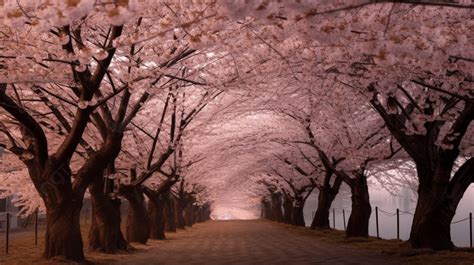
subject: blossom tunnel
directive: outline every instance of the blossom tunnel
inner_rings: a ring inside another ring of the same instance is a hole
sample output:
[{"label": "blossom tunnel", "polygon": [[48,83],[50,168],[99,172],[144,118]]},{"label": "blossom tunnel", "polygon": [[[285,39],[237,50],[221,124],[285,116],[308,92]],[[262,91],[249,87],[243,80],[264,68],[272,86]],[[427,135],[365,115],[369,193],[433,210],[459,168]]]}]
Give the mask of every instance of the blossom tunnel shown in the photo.
[{"label": "blossom tunnel", "polygon": [[[85,243],[91,250],[110,254],[133,251],[135,244],[166,239],[168,234],[210,220],[240,220],[267,219],[295,226],[327,231],[336,226],[336,207],[343,216],[344,238],[367,238],[374,235],[371,224],[377,219],[377,238],[379,208],[384,198],[401,198],[411,219],[403,226],[410,249],[452,250],[468,243],[459,241],[461,228],[452,226],[472,210],[474,163],[474,30],[472,1],[375,1],[369,0],[347,1],[232,1],[228,0],[168,1],[124,0],[29,1],[4,0],[0,2],[0,187],[0,196],[16,207],[15,215],[26,220],[45,218],[43,258],[86,262]],[[392,206],[399,223],[399,203]],[[82,236],[87,222],[87,238]]]}]

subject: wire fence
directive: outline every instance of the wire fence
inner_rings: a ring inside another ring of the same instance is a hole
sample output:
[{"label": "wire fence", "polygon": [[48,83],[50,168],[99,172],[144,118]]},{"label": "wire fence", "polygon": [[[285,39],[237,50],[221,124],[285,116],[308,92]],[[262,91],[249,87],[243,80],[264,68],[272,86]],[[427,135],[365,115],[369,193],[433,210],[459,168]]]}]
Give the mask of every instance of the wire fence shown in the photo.
[{"label": "wire fence", "polygon": [[0,213],[0,231],[5,232],[4,239],[5,237],[5,253],[9,254],[10,239],[10,235],[12,231],[12,222],[15,224],[13,230],[17,231],[19,230],[23,230],[33,225],[34,229],[34,236],[32,240],[34,240],[34,244],[38,246],[38,230],[39,226],[45,223],[45,219],[44,215],[40,215],[37,211],[32,214],[24,218],[20,218],[16,216],[16,212],[4,212]]},{"label": "wire fence", "polygon": [[[397,239],[400,239],[400,216],[407,215],[414,216],[414,212],[415,208],[407,210],[401,210],[397,208],[395,212],[391,212],[380,208],[375,206],[375,229],[377,238],[381,238],[380,237],[379,214],[391,218],[396,217],[396,231]],[[452,221],[450,225],[463,223],[468,221],[469,233],[469,245],[472,249],[473,245],[473,220],[472,213],[469,213],[468,217],[457,220]],[[350,213],[352,209],[338,209],[332,208],[332,220],[333,228],[336,229],[336,212],[342,213],[342,217],[344,232],[346,229],[346,213]],[[314,211],[312,217],[314,218],[315,213]]]},{"label": "wire fence", "polygon": [[[0,212],[0,247],[4,247],[4,251],[7,255],[11,249],[15,247],[15,243],[17,239],[16,233],[26,232],[28,238],[31,238],[31,241],[34,242],[35,246],[38,246],[38,232],[43,233],[46,226],[46,215],[41,213],[35,212],[25,217],[17,216],[18,212],[16,210],[8,212]],[[86,203],[83,207],[80,214],[80,224],[86,226],[90,225],[92,216],[92,211],[89,203]]]}]

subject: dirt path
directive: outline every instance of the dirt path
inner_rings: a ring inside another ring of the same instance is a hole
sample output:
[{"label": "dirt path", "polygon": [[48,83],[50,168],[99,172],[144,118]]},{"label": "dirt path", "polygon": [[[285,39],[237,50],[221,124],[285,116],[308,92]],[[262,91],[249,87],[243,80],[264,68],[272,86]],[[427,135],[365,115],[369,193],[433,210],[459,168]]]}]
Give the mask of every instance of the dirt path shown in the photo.
[{"label": "dirt path", "polygon": [[400,262],[392,261],[393,257],[389,257],[373,252],[342,246],[338,246],[320,242],[317,238],[298,234],[280,225],[266,221],[212,221],[196,225],[190,230],[169,235],[169,240],[161,242],[147,252],[131,257],[125,257],[119,264],[158,264],[162,265],[183,264],[204,264],[208,265],[219,264],[229,265],[238,264],[277,264],[281,265],[294,264],[381,264],[385,265],[400,264]]}]

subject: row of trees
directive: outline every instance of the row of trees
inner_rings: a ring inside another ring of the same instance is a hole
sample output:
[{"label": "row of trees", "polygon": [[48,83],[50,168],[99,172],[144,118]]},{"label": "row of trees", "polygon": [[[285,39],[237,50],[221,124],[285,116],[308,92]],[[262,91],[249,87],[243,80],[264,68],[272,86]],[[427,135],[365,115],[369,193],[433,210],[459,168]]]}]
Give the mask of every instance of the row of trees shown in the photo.
[{"label": "row of trees", "polygon": [[[374,98],[371,102],[375,110],[381,114],[385,123],[377,122],[371,125],[372,131],[361,132],[358,123],[367,122],[371,110],[366,110],[360,114],[364,121],[352,116],[354,120],[350,122],[341,117],[337,128],[342,131],[330,130],[335,135],[334,142],[325,143],[320,140],[328,140],[327,131],[324,138],[318,137],[318,130],[328,130],[330,126],[321,123],[319,118],[317,124],[313,124],[311,115],[298,116],[296,112],[283,111],[283,115],[289,116],[301,129],[303,137],[299,139],[291,138],[277,140],[278,144],[288,146],[284,157],[277,157],[271,163],[272,173],[261,176],[264,181],[258,181],[266,187],[267,193],[262,200],[262,217],[297,225],[304,226],[294,214],[302,208],[306,199],[313,190],[318,190],[318,205],[310,228],[329,229],[329,210],[334,199],[343,183],[347,185],[351,192],[352,209],[346,232],[347,237],[368,236],[368,229],[371,207],[369,198],[368,179],[373,178],[386,189],[404,185],[418,186],[419,199],[409,242],[415,247],[430,247],[436,249],[451,249],[453,245],[450,238],[450,225],[458,204],[464,193],[472,182],[472,158],[461,155],[459,150],[463,136],[472,137],[472,130],[467,129],[473,119],[473,115],[470,102],[465,102],[454,122],[449,126],[462,126],[458,128],[450,128],[449,132],[457,132],[458,140],[454,147],[456,151],[450,161],[447,156],[438,157],[447,151],[452,152],[451,148],[446,149],[437,147],[439,128],[426,125],[429,129],[436,128],[437,132],[427,139],[407,139],[413,137],[405,135],[398,140],[397,135],[407,129],[395,128],[394,121],[401,127],[412,109],[399,111],[389,115],[383,105]],[[432,150],[427,154],[438,159],[429,163],[432,168],[430,172],[431,186],[425,186],[423,177],[426,172],[416,160],[422,154],[421,150]],[[439,191],[439,184],[433,183],[435,175],[437,180],[442,174],[438,171],[441,165],[449,168],[444,171],[443,189]],[[448,133],[444,137],[446,142],[455,140],[453,135]],[[419,148],[410,155],[405,148]],[[334,147],[344,144],[343,148],[335,152]],[[325,145],[333,146],[333,149],[324,149]],[[428,199],[423,199],[424,196],[435,196]],[[444,122],[437,121],[439,127]],[[275,170],[276,162],[280,169]],[[471,139],[464,143],[470,145]],[[338,133],[345,134],[343,138]]]},{"label": "row of trees", "polygon": [[[266,91],[252,94],[257,98],[259,115],[274,115],[269,122],[286,128],[265,138],[268,142],[264,148],[281,150],[259,161],[267,166],[242,173],[256,176],[256,182],[267,188],[261,190],[265,200],[263,212],[274,219],[288,220],[290,200],[303,201],[310,190],[319,190],[318,207],[311,227],[329,228],[329,209],[342,184],[347,185],[351,191],[352,209],[347,231],[347,236],[368,236],[368,219],[371,213],[367,181],[371,179],[389,190],[408,181],[417,190],[418,200],[409,242],[414,247],[424,247],[436,249],[452,249],[450,225],[463,194],[473,182],[472,154],[473,132],[472,124],[473,116],[473,53],[467,50],[474,35],[468,30],[472,7],[468,2],[465,8],[434,8],[426,2],[424,6],[397,4],[382,4],[335,12],[328,16],[310,12],[293,20],[294,10],[284,13],[273,10],[277,22],[263,25],[261,20],[244,22],[249,30],[261,43],[259,57],[247,52],[242,61],[262,60],[266,52],[278,58],[279,64],[271,60],[256,82],[271,79],[273,83],[270,89],[268,81],[258,87]],[[288,210],[286,218],[279,207],[269,205],[279,205]],[[294,209],[300,207],[299,203],[293,203]],[[291,222],[297,224],[298,218],[292,218]],[[438,1],[438,5],[452,5]],[[263,7],[258,12],[269,11]],[[292,199],[285,199],[291,193]]]},{"label": "row of trees", "polygon": [[[79,215],[84,197],[90,196],[93,209],[90,245],[94,249],[110,252],[129,247],[120,230],[120,200],[126,199],[131,206],[127,222],[127,239],[144,242],[149,232],[155,238],[162,236],[163,211],[168,212],[165,219],[172,218],[170,192],[176,196],[177,222],[183,224],[182,211],[190,218],[196,205],[206,205],[198,215],[208,216],[210,204],[225,200],[227,204],[257,205],[268,191],[275,205],[282,200],[287,212],[276,206],[272,217],[303,225],[302,208],[311,191],[319,191],[319,203],[312,227],[329,228],[329,209],[342,184],[349,185],[352,195],[353,210],[349,221],[348,236],[366,236],[370,207],[367,185],[369,177],[390,188],[408,179],[418,184],[418,202],[410,240],[414,247],[452,248],[448,226],[464,192],[473,181],[472,143],[473,97],[473,36],[471,28],[472,4],[447,1],[321,1],[207,1],[152,3],[145,1],[55,1],[39,2],[6,0],[0,10],[4,22],[0,27],[0,145],[17,158],[9,160],[11,168],[26,167],[28,175],[12,172],[1,183],[4,194],[34,192],[19,202],[26,212],[35,210],[34,196],[39,196],[47,216],[45,255],[47,259],[61,256],[73,260],[84,260],[80,231]],[[392,173],[408,164],[413,165],[412,176]],[[147,208],[144,204],[144,194],[151,200]],[[150,221],[149,229],[141,223]]]},{"label": "row of trees", "polygon": [[[30,186],[43,203],[47,221],[44,256],[49,259],[59,256],[69,260],[85,261],[79,218],[84,198],[89,196],[92,206],[92,221],[89,233],[90,249],[110,253],[130,249],[129,242],[145,243],[149,239],[165,239],[165,227],[170,231],[210,219],[211,201],[205,196],[206,190],[190,178],[185,178],[188,168],[197,158],[186,156],[184,136],[190,124],[223,90],[219,83],[208,85],[204,75],[213,68],[212,63],[202,64],[206,56],[189,47],[190,37],[182,27],[180,32],[174,28],[185,20],[197,27],[207,14],[191,15],[185,11],[178,16],[173,14],[178,6],[169,6],[164,15],[174,17],[167,22],[152,11],[165,6],[156,5],[137,16],[132,15],[133,7],[125,2],[100,4],[93,1],[63,2],[47,6],[25,3],[2,6],[12,26],[2,24],[2,45],[6,53],[1,56],[2,77],[0,81],[1,131],[0,145],[17,158],[8,157],[11,169],[22,163],[28,170],[9,173],[23,180],[20,186],[12,186],[8,178],[2,181],[2,189],[8,190],[4,195],[31,192]],[[121,232],[121,200],[127,200],[129,208],[126,223],[126,236]],[[30,199],[17,202],[26,215],[37,209],[27,206],[35,196],[24,196]],[[65,17],[48,17],[47,12],[63,12]],[[158,30],[159,39],[149,37],[150,30]],[[152,28],[160,24],[165,30]],[[166,39],[166,46],[159,43]],[[13,13],[18,9],[22,14]]]}]

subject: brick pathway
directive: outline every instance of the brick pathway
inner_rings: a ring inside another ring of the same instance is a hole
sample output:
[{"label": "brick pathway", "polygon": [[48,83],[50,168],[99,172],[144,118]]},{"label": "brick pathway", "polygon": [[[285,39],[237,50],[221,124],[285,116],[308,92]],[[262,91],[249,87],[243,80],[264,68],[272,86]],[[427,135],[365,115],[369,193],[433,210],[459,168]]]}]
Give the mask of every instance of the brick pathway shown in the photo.
[{"label": "brick pathway", "polygon": [[201,265],[212,265],[216,264],[229,265],[259,264],[263,265],[270,264],[286,265],[307,264],[376,264],[391,265],[400,263],[380,254],[344,246],[338,246],[320,242],[317,237],[300,235],[274,223],[256,220],[257,221],[212,221],[196,225],[190,230],[169,235],[169,240],[164,241],[149,251],[132,257],[125,257],[119,264],[146,265],[150,264],[171,265],[176,264]]}]

